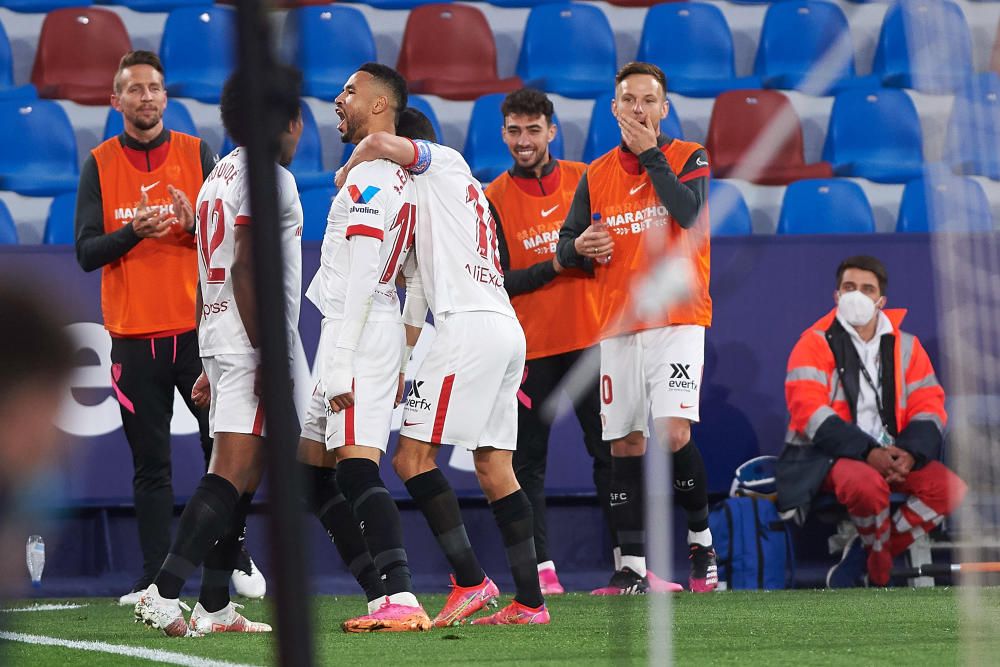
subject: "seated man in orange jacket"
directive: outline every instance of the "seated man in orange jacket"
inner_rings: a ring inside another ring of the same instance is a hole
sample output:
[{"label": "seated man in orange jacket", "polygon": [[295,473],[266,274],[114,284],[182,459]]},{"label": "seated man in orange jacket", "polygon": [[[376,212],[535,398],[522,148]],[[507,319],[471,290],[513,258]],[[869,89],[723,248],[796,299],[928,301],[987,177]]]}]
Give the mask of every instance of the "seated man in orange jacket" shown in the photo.
[{"label": "seated man in orange jacket", "polygon": [[[917,337],[898,329],[907,311],[901,309],[884,311],[888,274],[880,261],[871,256],[855,256],[842,261],[837,271],[836,307],[804,332],[793,349],[788,362],[785,391],[790,418],[787,443],[777,465],[778,511],[797,512],[802,519],[817,492],[832,492],[848,511],[867,556],[868,579],[873,585],[888,586],[893,558],[905,551],[914,540],[930,531],[959,505],[967,488],[960,478],[938,460],[946,422],[945,397],[928,356]],[[845,547],[844,556],[828,573],[827,586],[856,586],[865,558],[856,538]],[[890,517],[889,492],[907,493],[907,501]]]}]

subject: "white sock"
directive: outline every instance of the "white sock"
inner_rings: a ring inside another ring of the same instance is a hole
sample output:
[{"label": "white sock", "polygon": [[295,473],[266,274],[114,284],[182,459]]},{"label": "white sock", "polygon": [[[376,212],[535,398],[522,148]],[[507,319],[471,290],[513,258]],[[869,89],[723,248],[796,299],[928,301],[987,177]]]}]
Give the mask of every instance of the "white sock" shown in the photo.
[{"label": "white sock", "polygon": [[712,535],[710,529],[706,529],[702,531],[694,532],[689,530],[687,540],[688,544],[698,544],[707,547],[712,545]]},{"label": "white sock", "polygon": [[368,613],[371,614],[378,610],[384,602],[386,598],[384,597],[379,597],[367,603]]},{"label": "white sock", "polygon": [[415,596],[410,592],[402,592],[388,596],[391,603],[407,606],[416,607],[420,606]]},{"label": "white sock", "polygon": [[621,555],[621,569],[627,567],[640,576],[643,577],[647,574],[645,557],[639,556]]},{"label": "white sock", "polygon": [[549,560],[538,564],[537,567],[538,571],[540,572],[544,570],[550,570],[554,573],[556,569],[553,561]]},{"label": "white sock", "polygon": [[613,550],[614,568],[616,572],[621,569],[622,565],[621,558],[622,560],[621,549],[618,545]]}]

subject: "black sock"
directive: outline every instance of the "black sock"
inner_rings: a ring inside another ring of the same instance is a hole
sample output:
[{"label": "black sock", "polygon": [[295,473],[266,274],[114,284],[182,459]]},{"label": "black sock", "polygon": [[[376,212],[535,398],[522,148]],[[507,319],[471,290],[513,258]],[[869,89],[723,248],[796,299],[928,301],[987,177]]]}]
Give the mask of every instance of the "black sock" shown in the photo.
[{"label": "black sock", "polygon": [[611,515],[622,556],[645,557],[643,457],[613,457],[612,462],[612,472],[610,502]]},{"label": "black sock", "polygon": [[688,530],[695,532],[707,530],[709,525],[708,518],[707,479],[705,467],[701,454],[694,442],[690,440],[686,445],[673,454],[674,491],[678,502],[686,511],[688,519]]},{"label": "black sock", "polygon": [[308,493],[305,501],[310,512],[318,518],[337,549],[344,563],[355,577],[365,592],[368,602],[385,596],[385,589],[380,575],[368,550],[368,546],[362,533],[358,522],[336,481],[336,469],[303,464]]},{"label": "black sock", "polygon": [[422,512],[454,571],[457,585],[464,587],[475,586],[483,582],[485,574],[472,548],[465,528],[456,496],[451,486],[438,467],[418,475],[405,482],[406,488]]},{"label": "black sock", "polygon": [[245,538],[246,520],[253,497],[253,493],[246,493],[241,496],[233,513],[229,530],[206,554],[203,565],[202,582],[199,601],[204,609],[211,613],[220,610],[230,603],[230,581],[233,571],[236,567],[241,548]]},{"label": "black sock", "polygon": [[545,603],[540,590],[533,536],[533,519],[531,505],[526,494],[521,489],[492,503],[491,508],[498,526],[501,532],[507,558],[515,584],[516,592],[514,599],[521,604],[534,609]]},{"label": "black sock", "polygon": [[336,480],[345,496],[351,504],[355,516],[362,526],[362,532],[376,568],[382,575],[386,595],[413,591],[406,553],[403,547],[401,522],[398,509],[380,477],[378,465],[372,460],[360,458],[351,458],[340,462],[336,470]]},{"label": "black sock", "polygon": [[202,479],[182,513],[174,542],[154,582],[163,597],[171,599],[178,598],[183,584],[204,560],[207,553],[229,528],[240,496],[235,487],[226,478],[208,472]]}]

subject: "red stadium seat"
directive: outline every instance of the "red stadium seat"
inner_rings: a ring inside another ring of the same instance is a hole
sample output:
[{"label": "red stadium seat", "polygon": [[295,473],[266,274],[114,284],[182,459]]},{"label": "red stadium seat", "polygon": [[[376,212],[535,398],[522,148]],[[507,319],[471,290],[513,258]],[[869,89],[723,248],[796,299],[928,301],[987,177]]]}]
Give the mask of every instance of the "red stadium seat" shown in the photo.
[{"label": "red stadium seat", "polygon": [[706,143],[706,148],[711,156],[713,175],[717,178],[736,177],[767,185],[786,185],[796,180],[812,178],[830,178],[833,174],[831,165],[826,162],[805,165],[804,159],[802,130],[799,118],[787,98],[780,92],[768,90],[735,90],[721,93],[716,99],[710,119]]},{"label": "red stadium seat", "polygon": [[40,97],[71,100],[85,105],[108,105],[112,89],[112,81],[121,57],[132,48],[130,37],[120,17],[112,11],[98,8],[69,8],[52,11],[46,16],[42,25],[31,77]]},{"label": "red stadium seat", "polygon": [[513,91],[524,85],[519,77],[498,78],[496,63],[496,46],[493,33],[485,17],[478,8],[466,5],[448,4],[431,4],[414,8],[408,17],[400,49],[397,69],[406,78],[411,92],[435,95],[452,100],[473,100],[487,94]]}]

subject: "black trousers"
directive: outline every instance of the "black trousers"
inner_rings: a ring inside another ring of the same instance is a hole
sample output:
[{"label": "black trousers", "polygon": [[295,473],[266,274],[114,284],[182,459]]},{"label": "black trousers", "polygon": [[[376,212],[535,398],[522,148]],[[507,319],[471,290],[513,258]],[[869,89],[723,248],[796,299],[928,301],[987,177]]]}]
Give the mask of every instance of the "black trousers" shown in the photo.
[{"label": "black trousers", "polygon": [[[525,364],[526,374],[520,390],[531,406],[519,395],[517,448],[513,456],[516,477],[532,504],[534,519],[534,535],[538,563],[550,560],[547,543],[546,501],[544,485],[551,423],[543,414],[543,407],[556,390],[560,383],[587,350],[581,350],[530,360]],[[587,451],[593,459],[593,478],[602,512],[616,544],[610,521],[610,496],[611,460],[610,443],[602,440],[598,372],[596,368],[592,380],[586,386],[591,387],[574,402],[574,410],[583,432],[584,443]]]},{"label": "black trousers", "polygon": [[138,585],[151,583],[167,555],[170,547],[174,500],[171,471],[171,442],[170,425],[173,413],[175,387],[179,391],[191,413],[197,418],[206,468],[211,455],[212,441],[209,436],[208,411],[197,408],[190,400],[192,387],[202,370],[196,332],[192,331],[180,335],[157,338],[113,338],[111,352],[113,385],[119,402],[125,434],[133,456],[134,470],[133,483],[134,501],[143,560],[143,573]]}]

